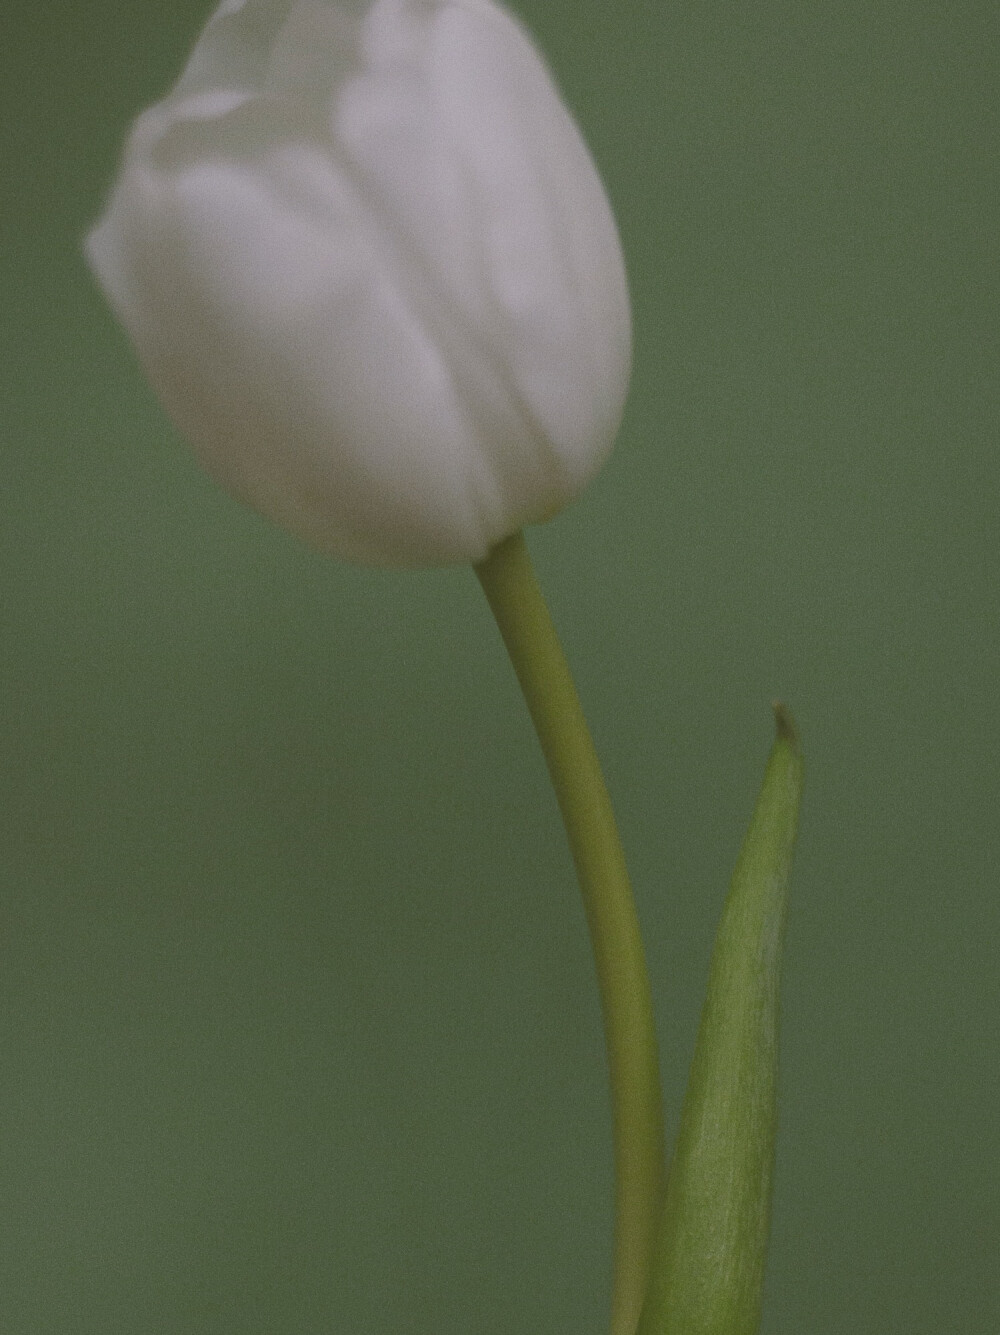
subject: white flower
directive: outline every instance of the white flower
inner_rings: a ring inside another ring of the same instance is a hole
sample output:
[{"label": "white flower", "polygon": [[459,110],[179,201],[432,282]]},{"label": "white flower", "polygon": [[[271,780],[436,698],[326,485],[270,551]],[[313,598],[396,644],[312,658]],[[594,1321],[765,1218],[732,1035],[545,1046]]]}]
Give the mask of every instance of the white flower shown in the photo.
[{"label": "white flower", "polygon": [[221,485],[323,551],[376,564],[427,565],[476,560],[521,525],[550,516],[575,496],[606,458],[619,422],[629,375],[631,340],[627,287],[614,220],[589,154],[541,59],[518,24],[491,0],[225,0],[210,20],[173,92],[137,118],[105,216],[87,240],[87,255],[168,412]]}]

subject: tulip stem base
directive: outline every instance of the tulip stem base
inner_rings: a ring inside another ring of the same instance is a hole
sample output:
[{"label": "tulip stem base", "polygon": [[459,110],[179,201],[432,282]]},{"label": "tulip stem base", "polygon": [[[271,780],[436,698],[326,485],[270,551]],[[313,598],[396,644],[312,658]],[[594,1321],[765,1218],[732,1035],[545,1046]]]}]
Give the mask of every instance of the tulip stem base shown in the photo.
[{"label": "tulip stem base", "polygon": [[476,569],[521,686],[551,776],[579,880],[596,963],[608,1055],[613,1120],[616,1191],[615,1247],[611,1335],[634,1335],[643,1302],[664,1189],[664,1145],[662,1101],[651,996],[637,914],[612,807],[571,674],[534,573],[523,534],[518,533],[500,543]]}]

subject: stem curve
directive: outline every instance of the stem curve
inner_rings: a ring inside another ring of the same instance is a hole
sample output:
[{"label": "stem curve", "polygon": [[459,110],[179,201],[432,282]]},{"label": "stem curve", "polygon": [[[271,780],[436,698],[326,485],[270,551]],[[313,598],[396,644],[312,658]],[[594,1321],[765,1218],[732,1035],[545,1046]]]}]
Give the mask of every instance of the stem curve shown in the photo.
[{"label": "stem curve", "polygon": [[662,1100],[651,994],[636,909],[611,803],[570,671],[533,569],[522,532],[501,541],[475,569],[499,628],[526,701],[543,752],[562,815],[581,890],[597,971],[608,1059],[613,1120],[616,1210],[611,1326],[611,1335],[634,1335],[644,1300],[663,1196],[665,1175]]}]

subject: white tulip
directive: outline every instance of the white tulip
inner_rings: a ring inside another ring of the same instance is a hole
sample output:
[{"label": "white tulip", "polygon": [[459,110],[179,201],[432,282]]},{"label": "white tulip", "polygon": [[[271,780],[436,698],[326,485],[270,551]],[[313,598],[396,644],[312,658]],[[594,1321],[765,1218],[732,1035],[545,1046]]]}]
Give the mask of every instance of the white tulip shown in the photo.
[{"label": "white tulip", "polygon": [[548,517],[576,496],[606,458],[619,423],[629,376],[631,340],[627,287],[615,221],[588,152],[537,51],[516,21],[490,0],[224,0],[204,30],[176,87],[135,122],[106,213],[86,242],[88,260],[131,337],[150,382],[208,470],[225,488],[323,551],[374,564],[417,566],[480,560],[494,544],[524,524]]}]

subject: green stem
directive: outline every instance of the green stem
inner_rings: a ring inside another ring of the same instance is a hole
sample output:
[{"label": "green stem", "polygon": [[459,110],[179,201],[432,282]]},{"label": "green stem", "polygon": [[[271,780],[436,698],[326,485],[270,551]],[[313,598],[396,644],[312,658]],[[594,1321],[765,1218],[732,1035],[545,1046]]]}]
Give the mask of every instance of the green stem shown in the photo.
[{"label": "green stem", "polygon": [[602,1005],[611,1084],[616,1188],[615,1254],[611,1335],[634,1335],[643,1302],[663,1195],[664,1165],[662,1104],[651,996],[636,911],[610,799],[570,672],[532,567],[523,535],[519,532],[501,543],[475,568],[508,650],[539,739],[563,818],[582,893],[594,953]]}]

